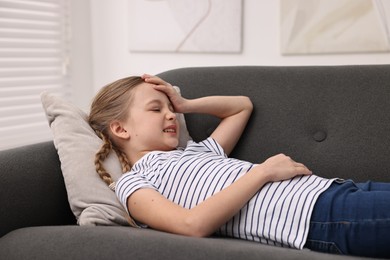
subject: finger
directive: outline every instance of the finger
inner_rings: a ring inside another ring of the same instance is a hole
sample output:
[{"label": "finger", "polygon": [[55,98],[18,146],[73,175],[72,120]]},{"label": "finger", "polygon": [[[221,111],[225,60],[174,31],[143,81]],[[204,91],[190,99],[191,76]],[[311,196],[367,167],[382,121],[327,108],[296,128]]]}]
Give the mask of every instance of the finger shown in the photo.
[{"label": "finger", "polygon": [[171,100],[172,103],[172,100],[176,100],[175,99],[178,95],[178,94],[174,89],[173,87],[164,85],[153,85],[153,87],[154,89],[163,93]]},{"label": "finger", "polygon": [[303,164],[298,162],[293,162],[294,165],[298,167],[298,166],[301,167],[307,167]]},{"label": "finger", "polygon": [[155,81],[156,81],[156,79],[157,77],[153,75],[148,74],[144,74],[140,77],[143,79],[144,79],[144,81],[152,83]]},{"label": "finger", "polygon": [[146,75],[144,79],[145,81],[146,82],[158,85],[165,85],[169,86],[172,85],[168,83],[160,78],[156,76],[154,76]]},{"label": "finger", "polygon": [[312,173],[312,171],[308,169],[305,165],[297,165],[296,167],[298,170],[299,171],[304,175],[311,175]]},{"label": "finger", "polygon": [[141,78],[144,79],[154,77],[152,75],[148,74],[147,75],[146,73],[142,75]]},{"label": "finger", "polygon": [[168,95],[169,93],[170,95],[170,91],[168,87],[164,85],[158,85],[154,84],[153,87],[154,89],[162,92]]}]

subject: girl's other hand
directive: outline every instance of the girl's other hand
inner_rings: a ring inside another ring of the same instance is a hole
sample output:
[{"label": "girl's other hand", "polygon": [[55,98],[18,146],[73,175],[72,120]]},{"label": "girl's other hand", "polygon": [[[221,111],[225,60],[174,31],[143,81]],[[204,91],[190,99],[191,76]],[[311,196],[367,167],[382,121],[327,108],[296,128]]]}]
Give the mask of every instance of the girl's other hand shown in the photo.
[{"label": "girl's other hand", "polygon": [[280,181],[288,179],[295,177],[299,175],[311,175],[312,173],[304,164],[296,162],[289,157],[283,154],[281,154],[268,158],[264,163],[260,164],[266,174],[268,175],[269,181],[275,182],[276,181]]}]

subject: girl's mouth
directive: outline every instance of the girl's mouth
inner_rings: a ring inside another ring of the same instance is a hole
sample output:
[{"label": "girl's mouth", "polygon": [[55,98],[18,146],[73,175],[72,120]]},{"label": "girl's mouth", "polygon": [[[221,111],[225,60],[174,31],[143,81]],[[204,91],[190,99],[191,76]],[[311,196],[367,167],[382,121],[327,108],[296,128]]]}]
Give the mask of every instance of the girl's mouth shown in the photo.
[{"label": "girl's mouth", "polygon": [[173,125],[169,126],[167,128],[163,129],[163,132],[168,133],[176,133],[176,125]]}]

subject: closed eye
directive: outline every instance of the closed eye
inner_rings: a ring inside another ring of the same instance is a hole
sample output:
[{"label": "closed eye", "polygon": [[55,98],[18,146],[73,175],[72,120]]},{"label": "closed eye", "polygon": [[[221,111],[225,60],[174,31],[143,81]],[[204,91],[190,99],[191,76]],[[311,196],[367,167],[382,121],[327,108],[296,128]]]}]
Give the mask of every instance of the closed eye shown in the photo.
[{"label": "closed eye", "polygon": [[164,109],[166,108],[170,110],[171,112],[175,112],[174,109],[173,105],[169,102],[165,105],[165,102],[163,102],[160,100],[151,100],[151,101],[147,103],[146,108],[149,111],[156,112],[160,112]]}]

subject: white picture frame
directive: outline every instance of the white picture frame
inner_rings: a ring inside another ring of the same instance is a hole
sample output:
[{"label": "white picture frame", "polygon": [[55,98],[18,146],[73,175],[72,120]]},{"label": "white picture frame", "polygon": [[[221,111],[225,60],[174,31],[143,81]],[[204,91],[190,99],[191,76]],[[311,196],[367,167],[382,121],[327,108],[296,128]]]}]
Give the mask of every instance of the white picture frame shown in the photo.
[{"label": "white picture frame", "polygon": [[218,53],[238,53],[242,51],[242,0],[128,0],[129,46],[130,52],[171,52]]},{"label": "white picture frame", "polygon": [[348,53],[373,52],[390,52],[390,0],[284,0],[280,0],[281,12],[281,51],[283,55],[297,54]]}]

